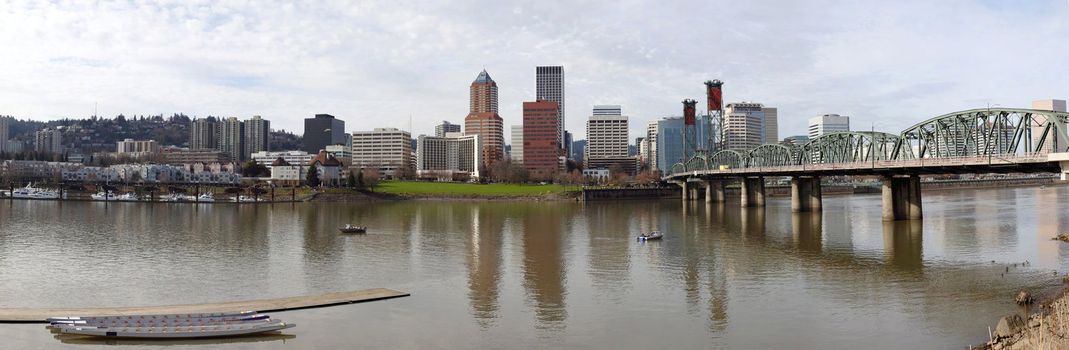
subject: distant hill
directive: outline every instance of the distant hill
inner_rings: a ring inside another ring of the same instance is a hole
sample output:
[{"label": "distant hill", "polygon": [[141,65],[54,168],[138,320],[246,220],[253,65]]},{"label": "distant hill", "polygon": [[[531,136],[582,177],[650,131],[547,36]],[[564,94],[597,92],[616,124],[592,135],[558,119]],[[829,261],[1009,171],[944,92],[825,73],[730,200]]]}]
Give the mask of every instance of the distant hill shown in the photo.
[{"label": "distant hill", "polygon": [[[188,147],[189,137],[190,117],[184,114],[174,114],[165,118],[163,115],[147,116],[131,116],[119,115],[114,118],[65,119],[48,121],[22,120],[17,119],[10,125],[10,138],[23,141],[32,146],[36,131],[46,128],[63,129],[63,146],[72,151],[88,154],[95,152],[114,152],[116,147],[116,142],[128,138],[138,140],[155,140],[162,146]],[[282,130],[271,130],[272,150],[289,150],[300,149],[301,137]]]}]

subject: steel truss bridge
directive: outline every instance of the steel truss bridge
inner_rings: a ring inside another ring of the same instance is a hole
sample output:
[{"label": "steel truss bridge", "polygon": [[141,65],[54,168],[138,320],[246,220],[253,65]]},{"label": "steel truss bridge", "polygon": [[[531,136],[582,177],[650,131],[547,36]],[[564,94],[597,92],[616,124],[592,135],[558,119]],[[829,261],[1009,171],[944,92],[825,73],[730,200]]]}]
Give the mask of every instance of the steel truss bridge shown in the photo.
[{"label": "steel truss bridge", "polygon": [[[721,150],[711,154],[696,153],[684,162],[673,165],[664,180],[684,186],[684,199],[698,197],[694,187],[705,183],[707,201],[722,201],[723,178],[743,178],[743,206],[763,205],[763,182],[752,182],[744,179],[765,176],[792,176],[792,194],[809,193],[810,200],[794,198],[792,208],[803,211],[819,208],[819,176],[868,175],[884,175],[885,219],[920,218],[920,195],[917,174],[1041,172],[1061,172],[1064,180],[1069,172],[1069,137],[1066,126],[1069,121],[1069,113],[1030,109],[986,108],[947,113],[918,123],[897,134],[859,131],[827,133],[800,145],[767,144],[748,150]],[[901,215],[887,215],[887,205],[897,207]],[[916,214],[910,214],[909,198],[916,198]],[[894,179],[903,175],[913,176],[906,179]],[[905,192],[900,195],[897,188]]]}]

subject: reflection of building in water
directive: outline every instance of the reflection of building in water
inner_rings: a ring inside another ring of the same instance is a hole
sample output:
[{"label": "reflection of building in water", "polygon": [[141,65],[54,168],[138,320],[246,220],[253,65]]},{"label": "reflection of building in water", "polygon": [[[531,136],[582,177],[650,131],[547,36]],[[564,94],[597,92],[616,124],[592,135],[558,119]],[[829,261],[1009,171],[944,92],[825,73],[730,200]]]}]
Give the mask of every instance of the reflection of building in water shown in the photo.
[{"label": "reflection of building in water", "polygon": [[921,271],[923,266],[923,251],[922,246],[923,234],[923,222],[919,220],[898,220],[900,221],[883,222],[884,249],[886,258],[889,260],[891,265],[904,270],[914,270]]},{"label": "reflection of building in water", "polygon": [[562,249],[562,232],[563,226],[562,217],[566,214],[566,210],[555,209],[556,207],[545,206],[531,208],[523,219],[524,272],[524,286],[534,305],[539,328],[563,328],[567,313],[565,306],[565,268]]},{"label": "reflection of building in water", "polygon": [[649,207],[634,208],[635,215],[629,220],[621,220],[620,205],[605,203],[584,206],[589,242],[589,251],[587,255],[589,259],[589,272],[594,287],[599,293],[612,299],[620,299],[626,294],[624,290],[629,289],[630,285],[629,279],[631,234],[622,239],[621,233],[631,233],[631,220],[637,221],[638,231],[649,231],[657,228],[645,228],[644,221],[647,225],[650,218]]},{"label": "reflection of building in water", "polygon": [[793,237],[795,245],[800,251],[810,253],[821,253],[823,249],[822,224],[822,212],[802,212],[802,213],[792,213],[792,227]]},{"label": "reflection of building in water", "polygon": [[468,252],[466,259],[468,267],[469,296],[473,314],[478,323],[485,328],[491,325],[492,321],[497,318],[499,306],[498,302],[500,289],[502,254],[502,241],[504,214],[493,210],[483,210],[481,205],[472,206],[469,238],[468,243]]}]

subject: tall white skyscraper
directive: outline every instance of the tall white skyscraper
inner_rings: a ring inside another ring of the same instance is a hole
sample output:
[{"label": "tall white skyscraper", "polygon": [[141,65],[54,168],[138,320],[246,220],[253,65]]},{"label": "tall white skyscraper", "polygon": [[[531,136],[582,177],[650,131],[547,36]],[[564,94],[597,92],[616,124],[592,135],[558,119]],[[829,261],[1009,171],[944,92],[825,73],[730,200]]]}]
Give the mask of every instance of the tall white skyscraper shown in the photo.
[{"label": "tall white skyscraper", "polygon": [[559,136],[558,142],[566,149],[570,149],[570,145],[565,145],[565,95],[564,72],[563,66],[536,66],[536,100],[547,100],[557,102],[558,108],[559,123],[557,127]]},{"label": "tall white skyscraper", "polygon": [[511,125],[511,139],[512,137],[510,156],[513,163],[518,164],[523,164],[524,141],[523,132],[523,125]]},{"label": "tall white skyscraper", "polygon": [[657,159],[657,149],[659,126],[658,120],[651,120],[647,125],[645,141],[649,144],[647,151],[644,157],[648,160],[650,169],[655,171],[660,169]]},{"label": "tall white skyscraper", "polygon": [[[618,112],[614,115],[608,114],[596,115],[592,115],[587,122],[587,145],[585,151],[584,161],[589,163],[592,159],[603,158],[622,158],[628,156],[628,145],[629,141],[628,132],[628,116],[623,116]],[[619,106],[616,106],[616,110],[619,111]]]},{"label": "tall white skyscraper", "polygon": [[821,116],[810,118],[808,121],[808,132],[809,140],[828,133],[835,132],[845,132],[850,131],[850,124],[849,117],[836,114],[826,114]]}]

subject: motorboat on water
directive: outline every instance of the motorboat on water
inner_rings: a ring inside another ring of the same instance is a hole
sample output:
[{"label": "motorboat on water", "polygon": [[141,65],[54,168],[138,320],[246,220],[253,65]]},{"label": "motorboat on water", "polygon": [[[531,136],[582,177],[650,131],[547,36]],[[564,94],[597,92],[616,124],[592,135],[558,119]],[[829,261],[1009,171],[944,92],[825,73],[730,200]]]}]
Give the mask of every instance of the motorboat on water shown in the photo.
[{"label": "motorboat on water", "polygon": [[183,202],[192,201],[193,197],[180,193],[173,193],[169,195],[162,198],[162,201],[171,202]]},{"label": "motorboat on water", "polygon": [[58,329],[60,333],[114,338],[196,338],[236,336],[276,331],[294,327],[294,324],[271,318],[267,315],[253,312],[225,312],[216,313],[105,316],[89,317],[72,316],[68,317],[52,317],[47,319],[51,328]]},{"label": "motorboat on water", "polygon": [[25,187],[14,190],[11,194],[11,198],[24,199],[59,199],[60,195],[58,191],[37,188],[33,187],[32,183]]},{"label": "motorboat on water", "polygon": [[139,198],[136,194],[132,193],[125,193],[115,197],[117,201],[137,201],[140,199]]},{"label": "motorboat on water", "polygon": [[259,202],[264,200],[262,199],[251,196],[239,195],[241,196],[237,197],[235,201],[244,203],[253,202]]},{"label": "motorboat on water", "polygon": [[345,226],[339,227],[339,231],[343,233],[366,233],[367,227],[365,226],[355,226],[351,224],[346,224]]},{"label": "motorboat on water", "polygon": [[659,231],[653,231],[647,234],[642,234],[637,237],[637,240],[641,241],[656,240],[663,238],[663,233]]},{"label": "motorboat on water", "polygon": [[214,197],[212,193],[202,193],[196,197],[196,201],[201,202],[213,202],[215,201]]},{"label": "motorboat on water", "polygon": [[114,193],[101,191],[96,193],[95,193],[90,196],[93,200],[103,201],[106,200],[113,200],[117,197]]}]

